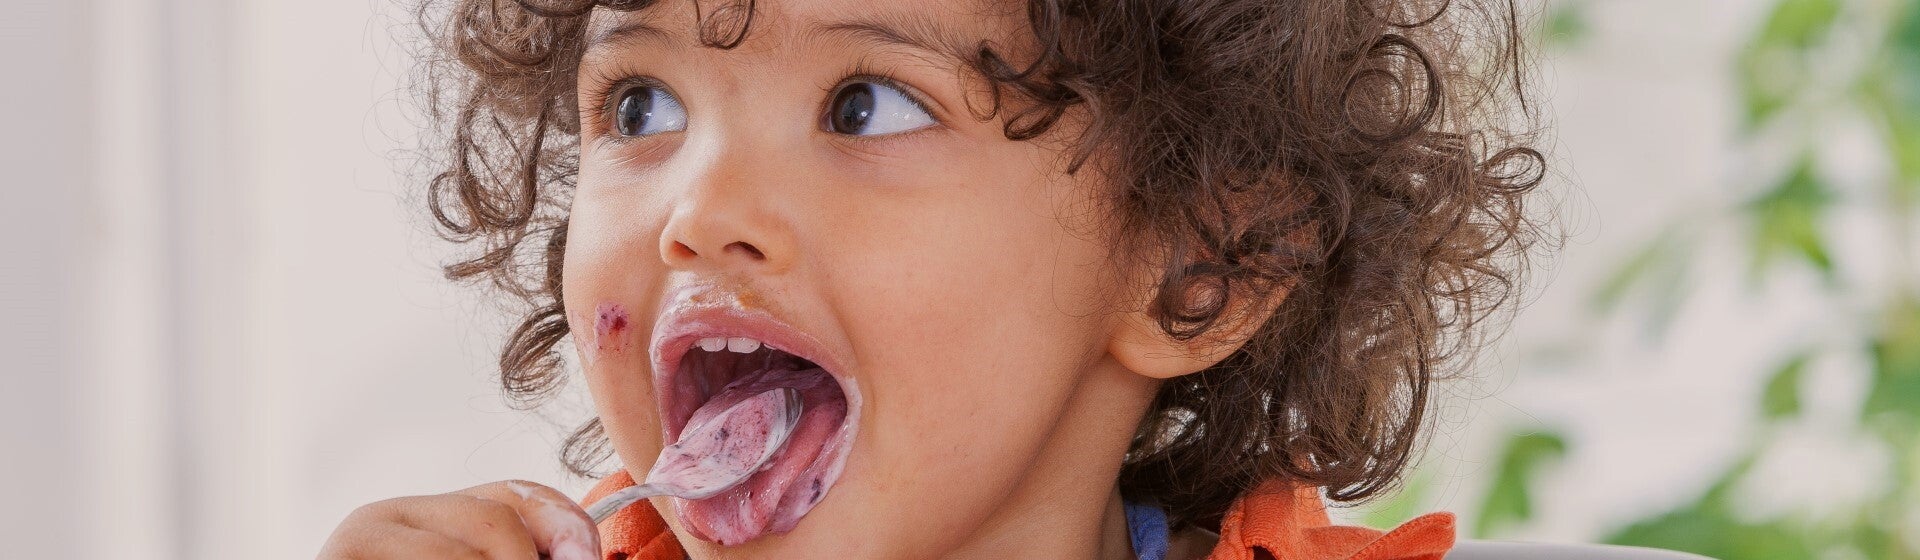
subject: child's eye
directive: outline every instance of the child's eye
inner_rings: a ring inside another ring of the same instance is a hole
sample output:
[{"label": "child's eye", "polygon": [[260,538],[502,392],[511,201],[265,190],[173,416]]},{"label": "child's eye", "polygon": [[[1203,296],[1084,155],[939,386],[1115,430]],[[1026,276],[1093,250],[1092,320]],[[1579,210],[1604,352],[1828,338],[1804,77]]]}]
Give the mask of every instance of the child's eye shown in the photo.
[{"label": "child's eye", "polygon": [[826,127],[831,132],[850,135],[886,135],[919,129],[934,124],[934,120],[919,103],[897,88],[884,84],[868,82],[852,82],[843,86],[835,93],[826,116]]},{"label": "child's eye", "polygon": [[622,91],[615,107],[615,129],[620,135],[637,137],[667,132],[685,130],[687,118],[684,107],[676,99],[662,88],[650,86],[636,86]]}]

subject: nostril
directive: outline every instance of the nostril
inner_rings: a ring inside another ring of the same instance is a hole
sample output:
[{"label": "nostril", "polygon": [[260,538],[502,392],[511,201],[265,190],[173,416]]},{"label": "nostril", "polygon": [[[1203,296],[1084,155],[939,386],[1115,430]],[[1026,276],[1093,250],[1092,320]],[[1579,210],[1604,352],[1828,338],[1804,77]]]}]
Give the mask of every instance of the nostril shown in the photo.
[{"label": "nostril", "polygon": [[674,241],[669,249],[673,257],[683,259],[697,257],[698,253],[689,246],[682,242]]},{"label": "nostril", "polygon": [[761,251],[751,244],[744,242],[735,242],[729,244],[722,249],[725,251],[739,250],[746,253],[755,260],[765,260],[765,255]]}]

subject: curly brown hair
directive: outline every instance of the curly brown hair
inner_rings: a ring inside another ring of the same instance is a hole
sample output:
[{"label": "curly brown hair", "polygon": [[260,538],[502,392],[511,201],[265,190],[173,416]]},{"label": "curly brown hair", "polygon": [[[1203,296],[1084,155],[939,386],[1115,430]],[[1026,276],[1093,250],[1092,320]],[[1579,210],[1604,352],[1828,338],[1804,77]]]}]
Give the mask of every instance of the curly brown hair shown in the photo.
[{"label": "curly brown hair", "polygon": [[[1279,477],[1322,487],[1335,502],[1358,502],[1390,488],[1417,450],[1434,381],[1460,372],[1493,332],[1491,317],[1521,291],[1529,254],[1546,236],[1522,204],[1545,175],[1545,159],[1531,146],[1520,16],[1510,0],[1221,0],[1031,0],[1026,9],[1034,43],[1018,64],[986,42],[964,56],[995,93],[982,119],[1001,118],[1008,139],[1029,140],[1068,127],[1074,172],[1100,172],[1112,187],[1109,204],[1132,255],[1151,255],[1162,271],[1150,310],[1169,335],[1188,340],[1218,328],[1236,305],[1286,291],[1276,311],[1241,348],[1214,367],[1164,383],[1138,430],[1118,482],[1124,494],[1165,506],[1177,525],[1216,526],[1230,501],[1265,479]],[[481,250],[445,269],[453,279],[486,279],[531,309],[511,335],[499,359],[501,384],[516,405],[538,406],[565,377],[557,347],[568,335],[559,277],[578,150],[575,73],[592,9],[643,9],[653,0],[451,0],[450,12],[422,7],[419,13],[439,54],[425,63],[429,102],[446,158],[426,193],[444,236]],[[732,48],[744,39],[756,8],[750,0],[696,2],[700,40],[712,48]],[[611,454],[597,419],[570,436],[561,457],[571,470],[586,477]]]}]

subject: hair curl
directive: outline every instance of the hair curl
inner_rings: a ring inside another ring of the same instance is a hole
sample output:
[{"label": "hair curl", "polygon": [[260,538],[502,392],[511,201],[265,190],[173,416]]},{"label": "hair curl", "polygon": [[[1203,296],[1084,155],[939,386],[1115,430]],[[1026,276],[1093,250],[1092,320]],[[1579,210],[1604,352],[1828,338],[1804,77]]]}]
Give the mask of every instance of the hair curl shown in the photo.
[{"label": "hair curl", "polygon": [[[1521,291],[1529,254],[1544,232],[1522,204],[1545,175],[1545,161],[1519,123],[1529,122],[1519,14],[1510,0],[1220,0],[1031,0],[1027,10],[1034,52],[1017,64],[984,42],[969,56],[973,71],[989,79],[996,97],[984,118],[1002,117],[1006,138],[1038,139],[1081,110],[1069,145],[1074,170],[1100,172],[1113,188],[1108,203],[1128,243],[1164,266],[1151,307],[1162,329],[1180,339],[1199,337],[1230,319],[1235,305],[1285,290],[1284,301],[1243,348],[1212,368],[1165,383],[1140,426],[1119,477],[1122,492],[1166,506],[1176,524],[1214,527],[1232,499],[1271,476],[1324,487],[1331,500],[1353,503],[1389,489],[1415,452],[1427,413],[1430,382],[1462,371],[1493,330],[1486,321]],[[575,80],[588,16],[594,8],[638,10],[653,0],[453,0],[444,14],[423,5],[419,15],[440,56],[426,60],[425,89],[445,158],[427,190],[428,204],[444,236],[481,249],[446,268],[449,278],[487,280],[531,308],[500,354],[500,380],[513,403],[536,407],[565,377],[556,347],[568,334],[560,282],[568,203],[578,166]],[[751,0],[694,2],[701,42],[729,49],[744,39],[755,9]],[[611,454],[597,418],[569,437],[561,456],[572,471],[587,476]]]}]

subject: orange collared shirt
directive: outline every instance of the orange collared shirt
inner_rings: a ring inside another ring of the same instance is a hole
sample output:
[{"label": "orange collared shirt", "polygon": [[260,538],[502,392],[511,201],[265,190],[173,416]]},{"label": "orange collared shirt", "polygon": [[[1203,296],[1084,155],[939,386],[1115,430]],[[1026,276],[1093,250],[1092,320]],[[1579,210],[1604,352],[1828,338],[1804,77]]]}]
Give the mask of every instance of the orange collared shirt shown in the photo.
[{"label": "orange collared shirt", "polygon": [[[1440,560],[1452,546],[1455,536],[1455,519],[1451,513],[1442,512],[1423,515],[1386,532],[1368,528],[1332,525],[1315,487],[1293,487],[1281,481],[1270,481],[1235,501],[1222,520],[1219,542],[1208,556],[1208,560],[1250,560],[1269,557],[1284,560]],[[643,503],[622,511],[600,524],[604,560],[682,560],[686,555],[663,519],[654,509]],[[623,470],[602,480],[584,497],[587,504],[635,483]]]}]

